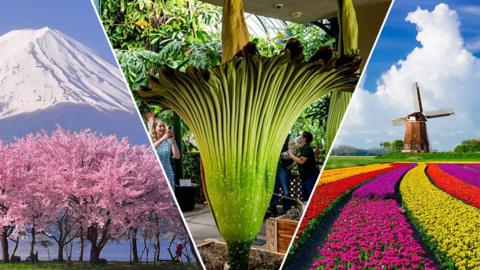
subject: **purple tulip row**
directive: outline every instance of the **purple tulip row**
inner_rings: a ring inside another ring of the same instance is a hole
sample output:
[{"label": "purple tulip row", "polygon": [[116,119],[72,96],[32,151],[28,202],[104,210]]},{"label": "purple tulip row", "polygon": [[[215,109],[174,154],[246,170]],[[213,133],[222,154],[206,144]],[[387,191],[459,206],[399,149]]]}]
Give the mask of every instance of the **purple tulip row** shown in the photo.
[{"label": "purple tulip row", "polygon": [[406,218],[401,212],[397,202],[393,199],[364,198],[354,197],[347,203],[334,223],[331,232],[323,246],[317,248],[319,255],[319,259],[313,263],[311,269],[364,269],[369,268],[376,269],[380,267],[384,269],[434,269],[431,261],[426,257],[426,253],[418,242],[413,238],[413,231]]},{"label": "purple tulip row", "polygon": [[476,172],[474,169],[468,168],[464,166],[456,164],[438,164],[438,165],[442,170],[451,175],[461,179],[466,182],[473,185],[478,186],[480,187],[480,172]]},{"label": "purple tulip row", "polygon": [[356,196],[364,198],[367,197],[377,197],[381,198],[392,197],[395,192],[395,187],[406,172],[416,166],[415,162],[414,164],[408,164],[399,168],[385,173],[370,181],[354,191],[352,196]]},{"label": "purple tulip row", "polygon": [[466,166],[471,168],[475,170],[475,172],[480,172],[480,164],[475,164],[471,163],[473,164],[465,164]]}]

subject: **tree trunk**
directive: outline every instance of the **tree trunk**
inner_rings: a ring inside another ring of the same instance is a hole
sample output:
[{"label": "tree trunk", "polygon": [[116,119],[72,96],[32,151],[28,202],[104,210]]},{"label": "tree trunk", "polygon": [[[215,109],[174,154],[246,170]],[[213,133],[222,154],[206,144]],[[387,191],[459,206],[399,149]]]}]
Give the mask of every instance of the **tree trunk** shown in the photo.
[{"label": "tree trunk", "polygon": [[81,262],[83,261],[84,251],[84,240],[83,231],[82,229],[80,236],[80,250],[79,259],[77,259]]},{"label": "tree trunk", "polygon": [[57,241],[58,247],[57,260],[60,261],[64,261],[63,253],[64,247],[64,243],[61,241],[59,241],[58,243]]},{"label": "tree trunk", "polygon": [[137,233],[138,229],[136,228],[135,227],[132,231],[132,241],[131,239],[132,245],[132,250],[133,262],[138,263],[139,261],[138,255],[137,238]]},{"label": "tree trunk", "polygon": [[10,260],[9,255],[9,251],[8,238],[6,230],[8,229],[4,228],[4,232],[1,233],[2,252],[3,258],[3,262],[5,263],[9,263]]},{"label": "tree trunk", "polygon": [[12,240],[15,244],[14,249],[12,253],[11,257],[15,256],[18,249],[19,244],[19,240],[20,238],[18,235],[15,240],[9,239]]},{"label": "tree trunk", "polygon": [[32,236],[31,242],[30,245],[30,256],[32,264],[34,261],[35,263],[35,249],[36,237],[36,233],[35,228],[32,228],[31,236]]},{"label": "tree trunk", "polygon": [[156,236],[156,241],[155,246],[156,252],[154,261],[160,261],[161,242],[160,238],[160,234],[157,233]]},{"label": "tree trunk", "polygon": [[96,228],[94,227],[89,227],[87,230],[87,238],[90,242],[90,263],[94,264],[98,263],[99,257],[99,249],[97,244],[98,232]]},{"label": "tree trunk", "polygon": [[171,240],[169,244],[169,245],[168,249],[167,249],[171,258],[172,261],[173,259],[174,261],[175,257],[172,252],[171,249],[172,245],[176,238],[176,235],[174,235]]},{"label": "tree trunk", "polygon": [[87,228],[87,232],[86,237],[90,242],[91,244],[90,251],[91,249],[90,256],[90,261],[93,265],[94,264],[98,263],[100,258],[100,254],[102,250],[107,243],[109,238],[109,227],[111,223],[110,219],[105,222],[105,224],[101,227],[102,231],[100,235],[99,234],[98,226],[99,225],[95,224]]},{"label": "tree trunk", "polygon": [[91,246],[90,255],[90,263],[94,264],[98,263],[99,259],[99,252],[98,248],[96,244],[96,241],[92,241],[92,239],[90,239]]}]

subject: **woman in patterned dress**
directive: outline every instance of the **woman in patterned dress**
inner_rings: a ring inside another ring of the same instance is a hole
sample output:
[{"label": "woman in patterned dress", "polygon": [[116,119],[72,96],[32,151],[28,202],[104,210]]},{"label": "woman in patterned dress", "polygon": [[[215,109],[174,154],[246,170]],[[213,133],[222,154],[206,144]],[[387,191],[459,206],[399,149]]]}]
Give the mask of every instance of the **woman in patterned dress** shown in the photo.
[{"label": "woman in patterned dress", "polygon": [[167,178],[173,190],[175,189],[173,168],[171,162],[172,156],[176,159],[180,159],[180,152],[177,143],[176,144],[174,133],[172,129],[167,129],[165,123],[159,119],[155,120],[153,115],[148,115],[148,129],[153,141],[153,145],[161,162]]}]

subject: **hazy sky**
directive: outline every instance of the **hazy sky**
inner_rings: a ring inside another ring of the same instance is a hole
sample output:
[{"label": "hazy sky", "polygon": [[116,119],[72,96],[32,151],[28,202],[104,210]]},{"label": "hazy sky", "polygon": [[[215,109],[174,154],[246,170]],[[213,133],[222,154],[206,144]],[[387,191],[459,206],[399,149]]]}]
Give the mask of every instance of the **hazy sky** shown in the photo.
[{"label": "hazy sky", "polygon": [[39,1],[35,0],[17,0],[2,4],[2,11],[0,27],[0,36],[12,30],[27,28],[41,28],[45,26],[62,31],[69,36],[84,44],[92,49],[105,59],[112,63],[116,62],[111,52],[109,45],[106,41],[104,35],[103,30],[90,0],[43,0]]},{"label": "hazy sky", "polygon": [[456,112],[454,116],[429,120],[427,125],[432,148],[438,150],[451,150],[463,140],[480,137],[480,115],[478,108],[480,97],[479,87],[480,83],[480,23],[480,7],[473,1],[423,1],[418,5],[412,5],[412,1],[396,1],[366,70],[366,76],[357,89],[335,145],[346,144],[364,148],[378,147],[379,143],[386,140],[403,139],[404,126],[392,126],[391,118],[404,116],[413,111],[411,82],[419,81],[425,111],[453,107]]}]

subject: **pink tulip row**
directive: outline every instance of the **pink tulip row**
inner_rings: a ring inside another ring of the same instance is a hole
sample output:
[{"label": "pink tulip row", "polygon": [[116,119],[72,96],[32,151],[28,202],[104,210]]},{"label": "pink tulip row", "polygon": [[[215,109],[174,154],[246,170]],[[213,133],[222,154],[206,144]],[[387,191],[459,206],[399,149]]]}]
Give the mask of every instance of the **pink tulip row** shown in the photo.
[{"label": "pink tulip row", "polygon": [[385,173],[381,175],[360,187],[353,192],[353,196],[356,196],[364,198],[369,197],[374,197],[385,198],[393,196],[395,192],[395,187],[399,182],[403,175],[409,170],[416,166],[414,162],[413,164],[407,164]]},{"label": "pink tulip row", "polygon": [[479,186],[480,188],[480,171],[476,171],[473,169],[456,164],[438,164],[439,167],[444,171],[449,174],[453,176],[461,179],[465,182],[475,186]]},{"label": "pink tulip row", "polygon": [[434,269],[431,261],[426,257],[426,253],[418,242],[413,238],[413,231],[406,218],[401,212],[397,202],[393,199],[363,198],[353,197],[343,209],[333,225],[331,232],[323,246],[318,247],[319,259],[313,263],[311,269],[406,269]]}]

